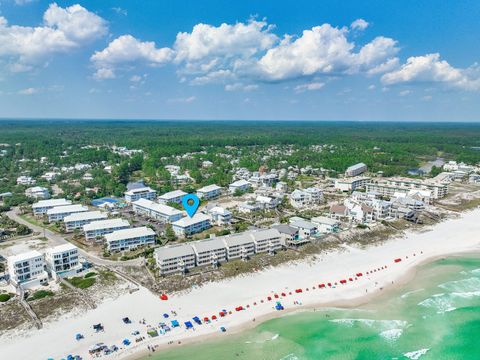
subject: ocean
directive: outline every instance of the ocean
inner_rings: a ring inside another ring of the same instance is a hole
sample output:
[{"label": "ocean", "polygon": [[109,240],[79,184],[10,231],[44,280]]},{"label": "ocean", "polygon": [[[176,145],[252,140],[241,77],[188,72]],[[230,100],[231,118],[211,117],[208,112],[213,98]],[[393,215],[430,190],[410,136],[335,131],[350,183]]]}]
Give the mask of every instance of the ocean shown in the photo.
[{"label": "ocean", "polygon": [[238,334],[177,348],[156,354],[148,359],[169,360],[191,359],[198,360],[229,359],[269,360],[324,359],[340,360],[361,359],[436,359],[480,359],[480,258],[451,257],[420,267],[414,279],[405,286],[385,293],[369,304],[353,309],[326,309],[290,314],[263,323],[254,329]]}]

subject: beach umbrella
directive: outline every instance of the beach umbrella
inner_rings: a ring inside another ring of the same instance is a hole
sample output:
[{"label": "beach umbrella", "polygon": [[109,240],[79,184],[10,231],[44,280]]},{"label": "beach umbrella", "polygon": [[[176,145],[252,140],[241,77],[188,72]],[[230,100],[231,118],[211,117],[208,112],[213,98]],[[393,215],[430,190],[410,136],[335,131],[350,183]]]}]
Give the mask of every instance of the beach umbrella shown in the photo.
[{"label": "beach umbrella", "polygon": [[166,313],[164,313],[163,316],[165,318],[169,318],[169,315]]},{"label": "beach umbrella", "polygon": [[298,288],[300,289],[296,289],[295,292],[298,293],[302,293],[303,292],[302,289]]},{"label": "beach umbrella", "polygon": [[272,299],[269,295],[267,298],[268,301],[271,301]]},{"label": "beach umbrella", "polygon": [[361,273],[357,273],[356,276],[359,277],[363,276],[363,274]]},{"label": "beach umbrella", "polygon": [[217,316],[215,315],[214,314],[211,318],[213,319],[211,320],[217,320]]},{"label": "beach umbrella", "polygon": [[393,261],[396,263],[398,263],[402,261],[402,259],[401,258],[397,258]]},{"label": "beach umbrella", "polygon": [[325,288],[325,284],[319,284],[319,288]]},{"label": "beach umbrella", "polygon": [[349,281],[353,281],[353,280],[350,276]]},{"label": "beach umbrella", "polygon": [[206,322],[210,321],[209,320],[209,318],[208,317],[204,317],[203,321],[204,320]]},{"label": "beach umbrella", "polygon": [[160,294],[160,299],[165,301],[168,300],[168,296],[166,294],[162,294],[161,296]]},{"label": "beach umbrella", "polygon": [[340,280],[341,285],[342,284],[346,284],[347,281],[345,280]]}]

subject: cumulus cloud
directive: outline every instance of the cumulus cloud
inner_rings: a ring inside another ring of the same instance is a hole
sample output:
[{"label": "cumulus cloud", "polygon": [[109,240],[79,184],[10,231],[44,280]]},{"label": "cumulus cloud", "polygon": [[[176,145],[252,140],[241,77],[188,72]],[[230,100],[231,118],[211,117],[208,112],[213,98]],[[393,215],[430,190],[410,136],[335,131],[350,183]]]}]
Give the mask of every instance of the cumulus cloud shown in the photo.
[{"label": "cumulus cloud", "polygon": [[35,66],[48,60],[51,55],[58,53],[66,53],[90,42],[106,34],[107,30],[107,24],[105,20],[77,4],[69,7],[63,8],[54,3],[50,5],[43,15],[43,24],[36,27],[9,25],[6,19],[0,16],[0,58],[8,63],[7,67],[12,71],[18,72],[31,70]]},{"label": "cumulus cloud", "polygon": [[98,79],[108,79],[115,78],[115,71],[117,67],[138,62],[142,62],[152,66],[160,66],[165,64],[172,60],[173,56],[173,51],[169,48],[157,48],[154,42],[143,42],[130,35],[123,35],[110,42],[108,46],[104,49],[96,52],[92,55],[91,60],[96,68],[94,77]]},{"label": "cumulus cloud", "polygon": [[369,23],[363,19],[359,18],[360,19],[357,19],[351,23],[350,28],[353,30],[357,30],[362,31],[366,29],[369,25]]},{"label": "cumulus cloud", "polygon": [[407,59],[406,63],[397,69],[384,74],[381,79],[383,83],[389,85],[405,83],[442,83],[454,87],[466,90],[480,90],[480,70],[475,66],[465,69],[461,69],[453,67],[446,61],[440,59],[440,54],[434,53],[421,56],[411,57]]}]

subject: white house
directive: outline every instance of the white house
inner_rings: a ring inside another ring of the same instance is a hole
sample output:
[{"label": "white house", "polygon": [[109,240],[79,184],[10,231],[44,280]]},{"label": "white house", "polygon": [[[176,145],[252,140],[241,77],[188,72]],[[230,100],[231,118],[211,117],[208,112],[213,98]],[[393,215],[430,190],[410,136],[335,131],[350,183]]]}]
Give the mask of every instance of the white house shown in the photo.
[{"label": "white house", "polygon": [[84,225],[97,221],[101,220],[105,220],[109,217],[105,213],[98,211],[88,211],[75,213],[64,217],[63,221],[65,226],[66,232],[70,232],[76,229],[82,229]]},{"label": "white house", "polygon": [[311,218],[311,222],[315,225],[317,226],[318,232],[323,233],[334,233],[338,232],[341,223],[338,220],[331,218],[323,216],[319,216],[317,217]]},{"label": "white house", "polygon": [[123,251],[128,250],[132,250],[140,246],[149,245],[155,244],[155,232],[151,229],[147,227],[139,227],[135,228],[131,228],[119,230],[113,231],[115,232],[105,234],[105,238],[108,250],[112,252]]},{"label": "white house", "polygon": [[293,207],[298,208],[302,208],[306,206],[316,205],[320,203],[323,199],[323,194],[321,190],[315,187],[311,187],[303,190],[295,189],[290,196],[290,202]]},{"label": "white house", "polygon": [[242,213],[250,213],[262,210],[263,209],[263,205],[259,203],[252,203],[246,202],[238,205],[238,211]]},{"label": "white house", "polygon": [[221,238],[214,238],[207,239],[193,242],[191,244],[196,256],[196,260],[197,266],[211,265],[215,267],[220,263],[227,261],[227,252],[226,247],[224,243]]},{"label": "white house", "polygon": [[34,185],[36,184],[36,180],[29,176],[21,176],[17,178],[17,184],[20,185]]},{"label": "white house", "polygon": [[181,190],[176,190],[169,192],[162,195],[158,198],[159,203],[164,204],[171,203],[169,202],[174,203],[181,204],[183,197],[188,194],[187,193]]},{"label": "white house", "polygon": [[232,213],[228,210],[224,208],[219,206],[216,206],[208,210],[208,215],[210,216],[212,223],[213,223],[219,226],[226,226],[230,224],[231,222],[232,217]]},{"label": "white house", "polygon": [[351,177],[360,175],[361,174],[367,171],[367,166],[363,163],[359,163],[357,164],[356,164],[347,168],[345,172],[345,176]]},{"label": "white house", "polygon": [[68,216],[75,213],[86,212],[90,210],[85,206],[83,206],[79,204],[74,204],[76,205],[57,206],[47,210],[47,214],[49,222],[61,221],[62,220],[67,216]]},{"label": "white house", "polygon": [[125,193],[125,200],[130,203],[136,201],[140,199],[144,199],[153,200],[156,198],[156,190],[154,190],[149,187],[139,187],[141,188],[136,188],[129,190]]},{"label": "white house", "polygon": [[233,194],[238,191],[239,192],[244,192],[248,191],[251,186],[250,182],[247,181],[243,179],[241,179],[230,184],[229,187],[229,191],[232,195]]},{"label": "white house", "polygon": [[50,182],[51,181],[55,179],[57,175],[57,173],[55,172],[47,172],[40,177]]},{"label": "white house", "polygon": [[140,199],[132,203],[133,209],[136,214],[142,214],[160,221],[166,223],[171,223],[180,220],[183,216],[183,212],[167,205],[161,204],[156,203],[150,200],[144,199]]},{"label": "white house", "polygon": [[50,194],[48,189],[44,187],[36,186],[37,187],[32,187],[25,190],[25,195],[29,197],[32,197],[36,199],[48,199],[50,198]]},{"label": "white house", "polygon": [[201,199],[207,200],[215,198],[221,195],[221,187],[214,184],[213,185],[209,185],[201,188],[197,190],[196,195]]},{"label": "white house", "polygon": [[313,224],[313,223],[308,221],[301,218],[291,218],[290,221],[290,226],[291,226],[298,229],[299,231],[299,236],[302,238],[307,238],[311,236],[313,236],[318,233],[317,225]]},{"label": "white house", "polygon": [[261,195],[256,197],[256,202],[260,204],[266,209],[268,210],[276,208],[280,203],[280,199],[266,196],[264,196]]},{"label": "white house", "polygon": [[22,288],[27,289],[33,288],[48,283],[48,274],[45,270],[45,264],[44,257],[39,251],[30,251],[22,254],[11,256],[7,258],[7,265],[10,281],[17,285],[22,286]]},{"label": "white house", "polygon": [[51,248],[47,249],[45,255],[45,259],[48,271],[49,271],[54,279],[74,276],[82,271],[82,266],[79,261],[78,248],[71,244],[64,244]]},{"label": "white house", "polygon": [[37,216],[45,214],[48,210],[57,207],[63,206],[72,205],[72,202],[63,198],[61,199],[56,199],[42,200],[35,203],[32,206],[33,213]]},{"label": "white house", "polygon": [[105,220],[96,221],[92,222],[83,226],[83,230],[85,237],[87,241],[95,241],[103,238],[105,234],[111,233],[118,230],[127,229],[131,226],[128,221],[120,218]]},{"label": "white house", "polygon": [[172,228],[177,236],[186,236],[197,233],[201,232],[211,227],[210,217],[202,213],[198,213],[191,217],[185,217],[173,223],[172,224]]},{"label": "white house", "polygon": [[156,263],[160,270],[160,274],[165,275],[177,272],[184,272],[196,266],[196,256],[194,250],[190,244],[178,244],[174,245],[165,246],[155,249],[154,256]]}]

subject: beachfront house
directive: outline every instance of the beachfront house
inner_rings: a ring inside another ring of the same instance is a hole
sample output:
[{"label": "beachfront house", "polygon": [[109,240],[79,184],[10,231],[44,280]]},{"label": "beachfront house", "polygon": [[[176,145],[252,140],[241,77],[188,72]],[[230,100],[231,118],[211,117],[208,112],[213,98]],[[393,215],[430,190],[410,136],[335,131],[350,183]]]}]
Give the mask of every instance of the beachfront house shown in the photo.
[{"label": "beachfront house", "polygon": [[172,224],[172,228],[174,232],[177,236],[181,236],[183,237],[191,235],[197,233],[201,232],[211,227],[210,218],[209,216],[201,213],[197,213],[192,217],[185,217],[173,223]]},{"label": "beachfront house", "polygon": [[263,209],[263,205],[259,203],[250,202],[246,202],[238,205],[238,211],[241,213],[251,213],[255,212],[260,211]]},{"label": "beachfront house", "polygon": [[51,248],[47,249],[45,256],[45,260],[47,269],[50,273],[53,279],[57,280],[59,278],[69,277],[74,276],[80,272],[81,272],[83,268],[79,261],[78,248],[72,244],[64,244]]},{"label": "beachfront house", "polygon": [[278,225],[273,225],[273,228],[277,230],[280,234],[281,238],[281,243],[282,245],[287,247],[297,243],[300,238],[299,237],[299,229],[291,226],[287,224],[276,224]]},{"label": "beachfront house", "polygon": [[32,208],[34,215],[39,216],[44,214],[50,209],[61,206],[72,205],[72,202],[63,198],[59,199],[55,199],[43,200],[37,202],[32,205]]},{"label": "beachfront house", "polygon": [[253,239],[247,232],[243,233],[229,235],[222,237],[222,241],[223,241],[227,250],[227,257],[228,261],[241,258],[242,260],[246,260],[255,253],[255,244]]},{"label": "beachfront house", "polygon": [[241,179],[230,184],[229,187],[229,191],[231,194],[238,193],[242,193],[248,191],[251,186],[250,182],[247,181],[243,179]]},{"label": "beachfront house", "polygon": [[134,228],[129,228],[115,231],[111,233],[105,234],[105,239],[108,251],[115,252],[129,250],[133,250],[141,246],[151,245],[155,245],[155,232],[151,229],[147,227],[138,227]]},{"label": "beachfront house", "polygon": [[188,194],[187,193],[181,190],[176,190],[169,192],[162,195],[158,198],[158,202],[162,204],[174,203],[181,204],[183,197]]},{"label": "beachfront house", "polygon": [[213,224],[220,226],[226,226],[230,225],[232,217],[232,213],[228,210],[222,207],[218,206],[214,206],[214,207],[208,210],[207,213],[210,217]]},{"label": "beachfront house", "polygon": [[358,176],[359,175],[367,171],[367,165],[366,165],[363,163],[358,163],[347,168],[345,172],[345,176],[350,177]]},{"label": "beachfront house", "polygon": [[345,219],[348,215],[348,210],[346,206],[342,204],[334,204],[330,206],[330,217],[333,219],[338,219],[336,220]]},{"label": "beachfront house", "polygon": [[48,221],[51,222],[61,221],[66,217],[72,214],[89,211],[89,209],[85,206],[83,206],[79,204],[74,204],[76,205],[58,206],[54,207],[48,210],[47,211]]},{"label": "beachfront house", "polygon": [[221,195],[221,187],[214,184],[213,185],[209,185],[201,188],[197,190],[196,195],[197,193],[198,198],[205,200],[207,200],[215,198]]},{"label": "beachfront house", "polygon": [[299,237],[304,239],[313,236],[317,234],[318,230],[316,225],[311,222],[308,221],[300,218],[293,218],[291,219],[290,220],[290,226],[291,226],[298,229],[299,231]]},{"label": "beachfront house", "polygon": [[310,206],[319,204],[323,199],[323,193],[320,189],[313,187],[301,190],[299,189],[294,190],[290,196],[290,203],[293,207],[298,208],[302,208],[306,206]]},{"label": "beachfront house", "polygon": [[183,212],[167,205],[161,204],[156,203],[150,200],[144,199],[140,199],[132,203],[133,211],[138,215],[144,215],[149,217],[160,221],[164,223],[172,223],[179,220],[183,217]]},{"label": "beachfront house", "polygon": [[154,200],[156,197],[156,190],[154,190],[149,187],[138,187],[140,188],[135,188],[131,189],[124,193],[125,196],[125,200],[129,203],[142,199]]},{"label": "beachfront house", "polygon": [[31,289],[48,283],[48,273],[44,270],[45,266],[44,256],[38,251],[35,250],[24,253],[8,257],[7,260],[7,265],[10,281],[16,286],[20,286],[25,289]]},{"label": "beachfront house", "polygon": [[25,190],[25,195],[36,199],[48,199],[50,198],[50,194],[48,189],[44,187],[36,186],[37,187],[32,187]]},{"label": "beachfront house", "polygon": [[105,235],[114,231],[126,229],[130,228],[130,223],[126,220],[117,218],[113,219],[103,220],[92,222],[83,226],[83,233],[84,231],[86,241],[95,241],[102,240]]},{"label": "beachfront house", "polygon": [[75,213],[65,217],[63,220],[64,222],[66,232],[71,232],[77,229],[82,229],[84,225],[88,224],[92,222],[103,220],[107,219],[108,217],[105,213],[98,211],[89,211],[83,212]]},{"label": "beachfront house", "polygon": [[178,244],[172,245],[165,246],[155,249],[154,254],[154,258],[159,269],[160,275],[165,275],[178,272],[184,273],[190,269],[196,266],[196,256],[194,250],[190,244]]},{"label": "beachfront house", "polygon": [[281,201],[279,198],[260,195],[256,197],[256,201],[257,203],[262,205],[262,207],[266,210],[271,210],[275,208],[279,205]]},{"label": "beachfront house", "polygon": [[311,222],[315,225],[317,226],[318,232],[323,233],[335,233],[339,231],[341,222],[336,219],[323,216],[317,216],[319,217],[315,217],[311,218]]},{"label": "beachfront house", "polygon": [[226,247],[224,243],[221,238],[217,238],[213,238],[197,241],[191,243],[193,249],[195,253],[197,266],[213,265],[213,267],[217,267],[219,263],[227,261],[227,252]]}]

